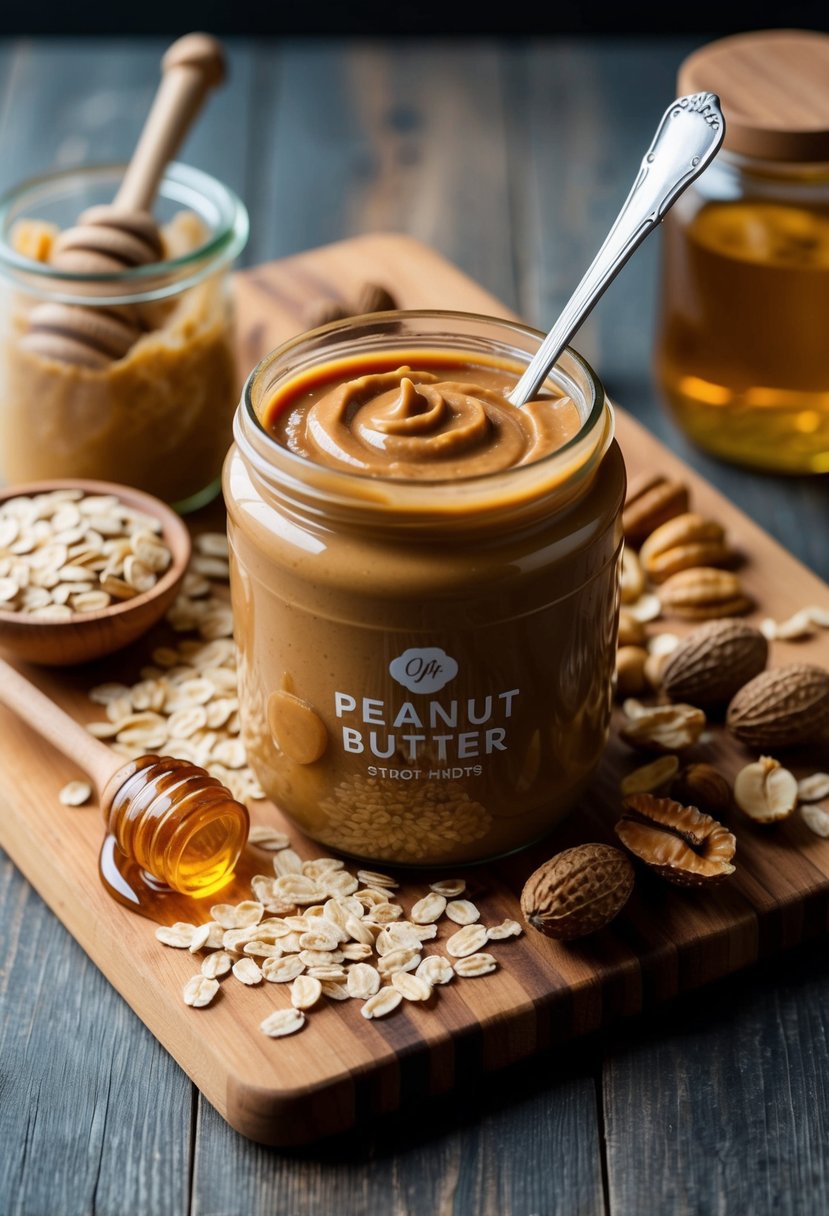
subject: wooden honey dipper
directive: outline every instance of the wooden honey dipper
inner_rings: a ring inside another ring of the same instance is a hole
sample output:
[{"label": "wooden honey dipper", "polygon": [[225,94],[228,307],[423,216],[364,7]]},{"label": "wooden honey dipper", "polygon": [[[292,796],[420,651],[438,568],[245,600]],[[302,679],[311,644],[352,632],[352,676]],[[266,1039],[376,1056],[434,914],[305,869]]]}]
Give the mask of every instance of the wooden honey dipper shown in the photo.
[{"label": "wooden honey dipper", "polygon": [[[58,270],[90,275],[109,274],[160,260],[163,255],[162,239],[151,209],[162,175],[196,116],[209,90],[223,82],[226,63],[220,42],[205,33],[191,33],[174,42],[162,59],[162,79],[114,202],[93,207],[82,213],[77,224],[58,235],[53,246],[50,262]],[[49,302],[34,308],[29,318],[29,332],[21,340],[22,347],[45,357],[98,369],[124,356],[143,331],[132,309]]]},{"label": "wooden honey dipper", "polygon": [[150,755],[126,763],[6,662],[0,659],[0,702],[91,777],[97,788],[106,828],[101,868],[105,884],[116,897],[140,906],[140,890],[157,891],[166,887],[189,896],[208,895],[228,882],[248,837],[249,821],[247,809],[215,778],[197,765],[169,757]]}]

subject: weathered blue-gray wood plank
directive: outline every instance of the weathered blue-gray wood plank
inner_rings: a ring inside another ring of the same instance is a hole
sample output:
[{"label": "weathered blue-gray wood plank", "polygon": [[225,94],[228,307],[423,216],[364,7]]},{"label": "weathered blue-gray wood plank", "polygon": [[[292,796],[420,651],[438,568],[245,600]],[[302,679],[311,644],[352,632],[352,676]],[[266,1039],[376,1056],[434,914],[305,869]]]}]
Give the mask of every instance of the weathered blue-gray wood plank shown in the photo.
[{"label": "weathered blue-gray wood plank", "polygon": [[479,1093],[446,1097],[428,1108],[294,1155],[248,1145],[202,1101],[197,1132],[192,1216],[322,1216],[337,1212],[354,1216],[562,1216],[604,1216],[600,1135],[590,1053],[575,1047],[567,1058],[543,1059],[483,1081]]}]

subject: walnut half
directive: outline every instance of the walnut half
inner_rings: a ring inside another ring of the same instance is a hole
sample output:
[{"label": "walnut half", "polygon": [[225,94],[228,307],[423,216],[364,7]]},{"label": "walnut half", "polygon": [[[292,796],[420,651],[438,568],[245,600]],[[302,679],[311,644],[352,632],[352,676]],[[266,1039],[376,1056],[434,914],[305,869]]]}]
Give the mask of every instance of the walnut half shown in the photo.
[{"label": "walnut half", "polygon": [[703,886],[718,882],[735,871],[732,861],[736,848],[735,836],[715,820],[697,809],[666,798],[657,798],[648,794],[640,794],[624,799],[622,817],[615,826],[616,833],[623,845],[666,880],[681,886]]}]

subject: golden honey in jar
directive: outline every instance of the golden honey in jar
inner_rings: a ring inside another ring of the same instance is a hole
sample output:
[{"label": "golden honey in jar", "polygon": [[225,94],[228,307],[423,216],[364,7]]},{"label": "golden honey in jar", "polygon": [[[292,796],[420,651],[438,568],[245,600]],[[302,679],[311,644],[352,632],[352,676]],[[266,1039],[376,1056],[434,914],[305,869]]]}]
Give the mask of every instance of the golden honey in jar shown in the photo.
[{"label": "golden honey in jar", "polygon": [[706,46],[686,59],[679,73],[679,92],[713,91],[720,96],[726,121],[725,145],[715,161],[674,206],[663,226],[662,294],[655,363],[657,379],[678,422],[694,441],[712,452],[739,463],[788,472],[829,472],[829,35],[794,31],[766,31],[736,35]]},{"label": "golden honey in jar", "polygon": [[625,478],[610,407],[597,376],[575,352],[566,351],[537,400],[518,410],[505,399],[540,342],[540,335],[515,323],[457,313],[397,312],[328,325],[278,348],[254,370],[245,388],[224,473],[243,736],[251,764],[268,795],[304,832],[329,848],[363,860],[419,866],[477,861],[515,851],[542,836],[578,802],[601,755],[608,732],[618,610],[618,571]]}]

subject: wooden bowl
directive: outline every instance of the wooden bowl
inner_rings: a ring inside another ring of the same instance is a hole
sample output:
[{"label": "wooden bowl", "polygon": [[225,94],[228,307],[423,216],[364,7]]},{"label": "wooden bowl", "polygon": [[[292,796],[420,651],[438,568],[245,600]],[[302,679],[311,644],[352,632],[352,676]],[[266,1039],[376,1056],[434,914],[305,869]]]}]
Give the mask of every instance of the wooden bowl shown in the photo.
[{"label": "wooden bowl", "polygon": [[88,480],[67,479],[21,484],[3,488],[0,492],[0,504],[14,497],[35,495],[61,489],[78,489],[87,494],[115,495],[124,503],[161,521],[163,540],[172,553],[171,564],[152,589],[125,601],[114,602],[105,609],[77,614],[67,621],[42,620],[0,609],[0,646],[21,660],[47,666],[66,666],[86,662],[117,651],[135,641],[163,616],[175,599],[191,557],[191,539],[187,527],[176,513],[159,499],[140,491],[120,484]]}]

